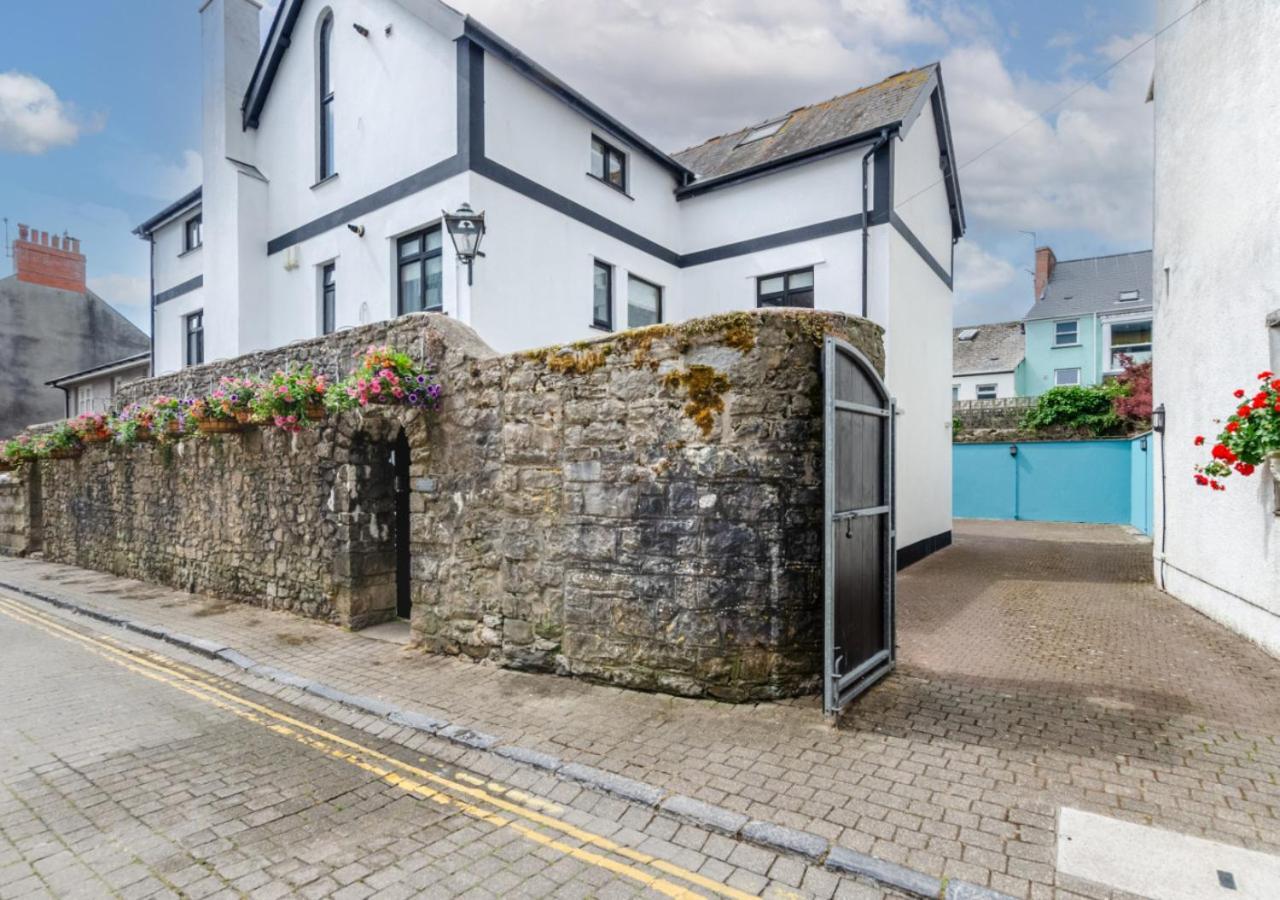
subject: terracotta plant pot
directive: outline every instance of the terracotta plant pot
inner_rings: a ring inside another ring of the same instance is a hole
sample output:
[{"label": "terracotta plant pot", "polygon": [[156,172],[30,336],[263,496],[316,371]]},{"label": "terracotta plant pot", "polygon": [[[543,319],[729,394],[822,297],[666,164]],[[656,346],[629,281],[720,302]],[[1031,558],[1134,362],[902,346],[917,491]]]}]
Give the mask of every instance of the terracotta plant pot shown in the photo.
[{"label": "terracotta plant pot", "polygon": [[206,419],[200,420],[197,424],[197,428],[200,433],[211,434],[232,433],[241,431],[241,426],[239,422],[234,420],[220,419]]}]

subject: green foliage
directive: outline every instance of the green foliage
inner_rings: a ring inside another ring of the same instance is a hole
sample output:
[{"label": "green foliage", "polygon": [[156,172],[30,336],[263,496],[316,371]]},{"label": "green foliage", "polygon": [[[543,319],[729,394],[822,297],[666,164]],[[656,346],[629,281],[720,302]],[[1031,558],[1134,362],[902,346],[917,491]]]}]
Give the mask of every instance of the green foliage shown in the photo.
[{"label": "green foliage", "polygon": [[1113,399],[1123,393],[1124,387],[1111,383],[1097,386],[1064,386],[1052,388],[1039,397],[1036,405],[1024,416],[1023,427],[1034,430],[1061,428],[1087,431],[1096,437],[1118,432],[1125,422],[1114,410]]}]

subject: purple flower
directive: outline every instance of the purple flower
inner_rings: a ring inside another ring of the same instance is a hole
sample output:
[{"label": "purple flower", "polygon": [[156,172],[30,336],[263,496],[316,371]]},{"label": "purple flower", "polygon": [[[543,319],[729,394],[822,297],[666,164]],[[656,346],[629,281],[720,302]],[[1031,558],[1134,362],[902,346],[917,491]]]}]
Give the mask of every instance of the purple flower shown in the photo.
[{"label": "purple flower", "polygon": [[233,404],[238,402],[238,395],[234,393],[230,395],[229,400]]},{"label": "purple flower", "polygon": [[427,395],[432,399],[437,399],[441,393],[441,386],[437,384],[432,384],[427,389]]},{"label": "purple flower", "polygon": [[426,375],[422,374],[417,375],[416,380],[419,385],[426,385]]},{"label": "purple flower", "polygon": [[408,403],[412,405],[416,405],[420,402],[419,395],[415,392],[411,392],[407,394],[407,399]]}]

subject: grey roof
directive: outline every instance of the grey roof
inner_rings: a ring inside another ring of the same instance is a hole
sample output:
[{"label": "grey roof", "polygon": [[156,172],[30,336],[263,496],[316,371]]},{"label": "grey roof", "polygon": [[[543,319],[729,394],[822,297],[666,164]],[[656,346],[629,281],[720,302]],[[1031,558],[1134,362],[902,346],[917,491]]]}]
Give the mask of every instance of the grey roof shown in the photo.
[{"label": "grey roof", "polygon": [[[931,87],[937,68],[937,63],[891,76],[876,84],[757,123],[673,154],[675,159],[695,172],[700,181],[721,176],[787,157],[851,137],[870,133],[905,121],[921,99],[921,93]],[[740,143],[754,128],[781,118],[786,120],[776,134],[745,144]]]},{"label": "grey roof", "polygon": [[74,382],[86,379],[103,372],[121,368],[134,368],[140,366],[148,369],[150,365],[150,349],[146,351],[130,355],[122,358],[113,360],[55,378],[44,383],[49,386],[59,387]]},{"label": "grey roof", "polygon": [[202,185],[169,205],[139,225],[134,229],[133,234],[144,238],[151,234],[155,228],[178,213],[197,203],[202,201]]},{"label": "grey roof", "polygon": [[[1024,358],[1025,344],[1021,320],[956,328],[953,332],[953,375],[971,375],[1014,371]],[[977,336],[971,340],[959,340],[959,334],[970,330],[977,330]]]},{"label": "grey roof", "polygon": [[[1152,251],[1141,251],[1114,255],[1062,261],[1056,263],[1043,293],[1026,316],[1025,320],[1066,317],[1080,315],[1150,309],[1153,301]],[[1139,291],[1139,299],[1135,301],[1119,301],[1121,291]]]}]

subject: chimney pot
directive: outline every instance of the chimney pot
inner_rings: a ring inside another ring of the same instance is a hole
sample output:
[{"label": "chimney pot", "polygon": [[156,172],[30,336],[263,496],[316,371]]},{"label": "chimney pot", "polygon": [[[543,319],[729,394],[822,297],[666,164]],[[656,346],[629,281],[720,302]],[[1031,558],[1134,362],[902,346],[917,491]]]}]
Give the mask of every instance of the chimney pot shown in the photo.
[{"label": "chimney pot", "polygon": [[1035,253],[1034,294],[1033,301],[1038,301],[1043,295],[1048,283],[1051,279],[1056,265],[1056,256],[1049,246],[1037,247]]},{"label": "chimney pot", "polygon": [[19,240],[25,242],[29,240],[29,232],[30,230],[28,225],[20,223],[18,227],[19,231]]},{"label": "chimney pot", "polygon": [[24,224],[19,224],[19,240],[13,243],[14,270],[19,281],[81,294],[86,292],[86,266],[84,256],[80,254],[79,241],[64,233],[51,235],[45,231],[33,229]]},{"label": "chimney pot", "polygon": [[61,249],[61,238],[56,234],[52,236],[52,247],[55,249]]},{"label": "chimney pot", "polygon": [[40,231],[40,241],[41,245],[45,246],[49,246],[49,235],[47,231]]}]

